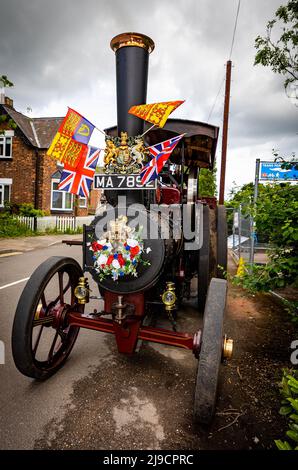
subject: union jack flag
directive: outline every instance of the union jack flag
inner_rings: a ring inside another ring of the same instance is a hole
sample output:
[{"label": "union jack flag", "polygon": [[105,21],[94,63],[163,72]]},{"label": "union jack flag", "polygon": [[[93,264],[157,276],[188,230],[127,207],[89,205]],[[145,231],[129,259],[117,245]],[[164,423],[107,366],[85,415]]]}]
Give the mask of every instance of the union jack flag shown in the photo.
[{"label": "union jack flag", "polygon": [[156,179],[158,175],[161,171],[170,155],[180,140],[186,134],[183,134],[157,144],[147,148],[153,157],[150,162],[141,169],[140,174],[142,177],[141,181],[143,185],[147,184],[150,181]]},{"label": "union jack flag", "polygon": [[76,168],[75,169],[71,166],[66,163],[64,165],[63,171],[61,175],[60,181],[58,185],[58,189],[71,193],[76,194],[82,197],[88,197],[89,193],[92,183],[99,156],[101,150],[90,146],[86,145],[86,149],[85,153],[81,158]]}]

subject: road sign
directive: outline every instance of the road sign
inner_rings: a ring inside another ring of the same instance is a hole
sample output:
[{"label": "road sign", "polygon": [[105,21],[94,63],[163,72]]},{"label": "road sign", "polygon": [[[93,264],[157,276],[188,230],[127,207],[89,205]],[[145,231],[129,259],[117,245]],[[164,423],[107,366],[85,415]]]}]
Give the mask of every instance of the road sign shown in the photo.
[{"label": "road sign", "polygon": [[259,178],[260,180],[281,181],[298,181],[298,172],[295,168],[287,169],[282,168],[283,162],[270,162],[260,161],[260,169]]}]

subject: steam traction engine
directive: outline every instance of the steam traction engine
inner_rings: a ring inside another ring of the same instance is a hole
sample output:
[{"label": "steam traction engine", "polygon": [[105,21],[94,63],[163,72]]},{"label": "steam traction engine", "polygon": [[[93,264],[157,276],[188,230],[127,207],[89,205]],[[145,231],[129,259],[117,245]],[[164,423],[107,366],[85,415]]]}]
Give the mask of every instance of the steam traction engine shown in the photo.
[{"label": "steam traction engine", "polygon": [[[191,350],[198,360],[198,368],[194,402],[194,418],[196,422],[209,423],[214,413],[220,364],[223,359],[232,356],[232,341],[223,334],[223,322],[226,299],[227,283],[223,275],[227,265],[227,234],[225,209],[213,201],[199,199],[198,176],[200,168],[213,168],[218,132],[218,128],[199,122],[170,118],[163,128],[152,128],[144,134],[144,120],[127,113],[131,106],[146,102],[148,63],[149,54],[154,48],[154,42],[146,36],[135,33],[124,33],[112,39],[111,46],[116,54],[118,127],[106,129],[105,167],[94,177],[94,186],[104,190],[105,200],[90,226],[84,226],[83,242],[68,242],[68,244],[82,244],[83,262],[82,268],[73,258],[56,256],[48,259],[35,270],[24,289],[18,304],[12,332],[12,349],[16,366],[24,375],[41,380],[48,378],[64,364],[76,340],[80,327],[114,334],[120,354],[134,354],[138,340],[170,345]],[[181,134],[185,134],[173,152],[168,162],[155,181],[142,186],[138,177],[139,166],[138,151]],[[177,310],[184,300],[189,298],[193,284],[197,284],[197,311],[204,312],[202,329],[193,334],[176,331]],[[86,312],[90,291],[85,272],[89,272],[98,286],[100,299],[104,301],[103,311]],[[169,329],[152,327],[147,320],[151,314],[168,315]],[[126,172],[131,165],[134,171]]]}]

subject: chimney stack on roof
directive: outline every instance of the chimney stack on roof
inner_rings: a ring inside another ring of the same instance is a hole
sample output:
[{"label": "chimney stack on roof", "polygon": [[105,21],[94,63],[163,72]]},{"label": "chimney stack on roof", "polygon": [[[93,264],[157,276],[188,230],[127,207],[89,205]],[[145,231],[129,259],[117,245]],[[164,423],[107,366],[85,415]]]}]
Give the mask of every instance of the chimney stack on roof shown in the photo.
[{"label": "chimney stack on roof", "polygon": [[13,99],[9,98],[9,97],[4,95],[4,103],[5,105],[10,107],[13,108]]}]

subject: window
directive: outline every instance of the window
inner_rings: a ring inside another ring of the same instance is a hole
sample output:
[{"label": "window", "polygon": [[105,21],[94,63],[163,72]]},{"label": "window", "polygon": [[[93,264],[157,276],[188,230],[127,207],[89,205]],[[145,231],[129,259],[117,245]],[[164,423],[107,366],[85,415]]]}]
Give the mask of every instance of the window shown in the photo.
[{"label": "window", "polygon": [[5,131],[5,135],[0,135],[0,158],[12,158],[12,143],[13,131]]},{"label": "window", "polygon": [[10,202],[10,197],[11,189],[12,179],[8,178],[0,178],[0,207],[4,208],[5,202]]},{"label": "window", "polygon": [[85,197],[81,197],[80,195],[79,200],[79,207],[82,208],[86,208],[87,206],[87,198]]},{"label": "window", "polygon": [[51,194],[51,210],[56,210],[71,211],[73,207],[73,195],[64,191],[59,190],[58,187],[59,179],[52,179]]}]

